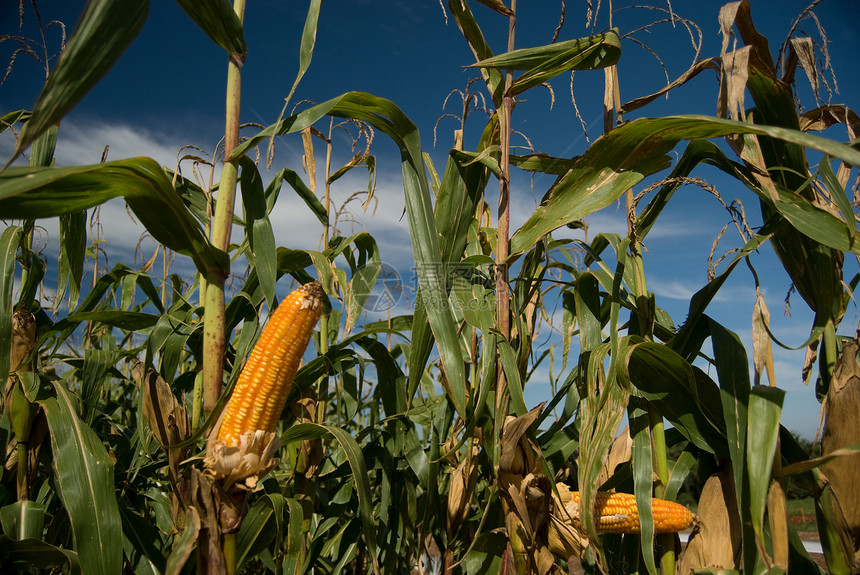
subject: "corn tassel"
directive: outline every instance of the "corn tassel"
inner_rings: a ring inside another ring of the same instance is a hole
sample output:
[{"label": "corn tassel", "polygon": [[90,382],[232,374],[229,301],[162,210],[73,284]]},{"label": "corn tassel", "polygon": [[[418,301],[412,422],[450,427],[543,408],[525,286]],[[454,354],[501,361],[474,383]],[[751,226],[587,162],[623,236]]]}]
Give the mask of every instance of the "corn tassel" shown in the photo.
[{"label": "corn tassel", "polygon": [[[634,494],[625,493],[597,492],[596,496],[595,515],[596,528],[598,532],[628,534],[641,532],[640,518]],[[654,533],[671,533],[681,531],[693,527],[696,522],[696,516],[684,506],[678,503],[660,499],[652,498],[652,513],[654,520]],[[579,492],[571,492],[575,505],[579,506]]]},{"label": "corn tassel", "polygon": [[269,432],[274,431],[292,386],[294,378],[315,326],[322,312],[322,289],[319,283],[313,282],[297,288],[283,300],[271,316],[251,354],[241,374],[226,408],[217,438],[228,445],[237,446],[244,434],[261,430]]}]

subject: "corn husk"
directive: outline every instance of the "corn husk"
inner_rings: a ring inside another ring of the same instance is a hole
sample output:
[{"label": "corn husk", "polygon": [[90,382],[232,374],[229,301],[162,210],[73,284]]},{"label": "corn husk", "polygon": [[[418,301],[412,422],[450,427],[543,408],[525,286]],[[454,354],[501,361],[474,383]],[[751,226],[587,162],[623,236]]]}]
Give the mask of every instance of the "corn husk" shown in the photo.
[{"label": "corn husk", "polygon": [[700,498],[697,512],[698,520],[698,528],[693,532],[683,553],[680,558],[677,571],[678,575],[684,575],[704,569],[723,570],[740,569],[742,560],[741,549],[741,525],[731,478],[728,473],[721,472],[710,477],[705,484]]},{"label": "corn husk", "polygon": [[[834,367],[833,375],[825,401],[825,420],[822,438],[822,455],[827,455],[841,448],[860,443],[860,428],[857,424],[857,418],[860,413],[860,367],[857,363],[858,339],[843,343],[843,349]],[[836,457],[822,466],[841,510],[844,523],[841,527],[843,538],[853,541],[854,561],[855,568],[860,566],[860,490],[855,483],[860,475],[860,456]]]}]

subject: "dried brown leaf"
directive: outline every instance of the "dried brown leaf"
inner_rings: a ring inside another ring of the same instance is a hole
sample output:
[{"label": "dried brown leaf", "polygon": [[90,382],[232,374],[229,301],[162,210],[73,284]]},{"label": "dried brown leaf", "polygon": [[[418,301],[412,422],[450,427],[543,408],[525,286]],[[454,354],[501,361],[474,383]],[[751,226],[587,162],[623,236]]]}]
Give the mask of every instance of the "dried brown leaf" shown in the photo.
[{"label": "dried brown leaf", "polygon": [[646,105],[675,88],[685,84],[700,73],[708,69],[714,70],[720,73],[720,66],[718,58],[710,58],[693,63],[691,67],[675,80],[660,90],[652,94],[634,99],[622,105],[618,112],[623,115],[640,108]]},{"label": "dried brown leaf", "polygon": [[741,565],[741,526],[731,476],[724,471],[710,477],[705,484],[699,501],[697,513],[699,522],[679,560],[677,573],[684,575],[704,569],[739,569]]},{"label": "dried brown leaf", "polygon": [[776,385],[775,380],[773,354],[769,331],[770,314],[763,295],[757,285],[756,292],[756,300],[752,320],[752,339],[754,363],[754,384],[759,385],[763,371],[767,369],[769,383],[772,387]]},{"label": "dried brown leaf", "polygon": [[827,105],[816,108],[805,113],[800,118],[800,129],[803,131],[822,131],[836,124],[840,123],[845,125],[848,131],[848,139],[853,140],[860,136],[860,116],[852,110],[842,105]]},{"label": "dried brown leaf", "polygon": [[812,39],[808,37],[791,38],[790,43],[791,50],[797,57],[799,64],[803,69],[811,85],[814,94],[816,98],[820,98],[819,74],[815,58],[814,45]]},{"label": "dried brown leaf", "polygon": [[730,119],[741,121],[745,121],[745,109],[744,98],[749,72],[749,61],[751,50],[751,46],[746,46],[737,50],[724,54],[722,58],[725,84],[725,110],[721,111]]}]

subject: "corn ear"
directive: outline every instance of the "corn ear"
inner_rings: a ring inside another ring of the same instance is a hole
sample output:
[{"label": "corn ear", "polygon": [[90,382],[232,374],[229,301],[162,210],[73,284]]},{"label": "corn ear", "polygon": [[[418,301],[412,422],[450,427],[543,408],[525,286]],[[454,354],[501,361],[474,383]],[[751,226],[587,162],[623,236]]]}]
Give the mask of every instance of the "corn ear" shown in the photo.
[{"label": "corn ear", "polygon": [[238,446],[243,435],[260,431],[270,432],[274,431],[291,389],[294,378],[315,326],[322,312],[322,289],[319,283],[313,282],[297,288],[283,300],[272,315],[247,361],[225,410],[218,436],[219,440],[230,446]]},{"label": "corn ear", "polygon": [[[599,533],[635,534],[641,532],[641,524],[634,494],[622,493],[598,492],[596,496],[595,511],[596,528]],[[656,498],[652,500],[652,512],[654,520],[654,533],[671,533],[685,530],[694,526],[697,520],[695,515],[681,504]],[[579,518],[579,492],[570,492],[569,498],[565,498],[565,507],[577,525]]]}]

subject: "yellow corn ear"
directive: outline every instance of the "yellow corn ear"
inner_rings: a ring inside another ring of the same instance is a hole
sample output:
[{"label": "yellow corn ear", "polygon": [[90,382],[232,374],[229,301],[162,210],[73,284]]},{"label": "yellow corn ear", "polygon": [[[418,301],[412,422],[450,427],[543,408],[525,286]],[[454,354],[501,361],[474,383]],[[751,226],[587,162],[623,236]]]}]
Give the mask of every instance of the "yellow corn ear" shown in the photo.
[{"label": "yellow corn ear", "polygon": [[226,408],[218,435],[218,439],[229,445],[238,445],[242,434],[259,430],[274,431],[290,391],[294,378],[315,326],[322,312],[322,288],[318,282],[313,282],[297,288],[283,300],[271,316],[240,375]]},{"label": "yellow corn ear", "polygon": [[[598,492],[596,496],[595,517],[597,532],[629,534],[641,532],[640,519],[634,494],[622,493]],[[684,506],[678,503],[660,499],[652,498],[652,509],[655,533],[671,533],[681,531],[693,527],[696,521],[696,516]],[[579,505],[579,492],[571,492],[575,503]]]}]

